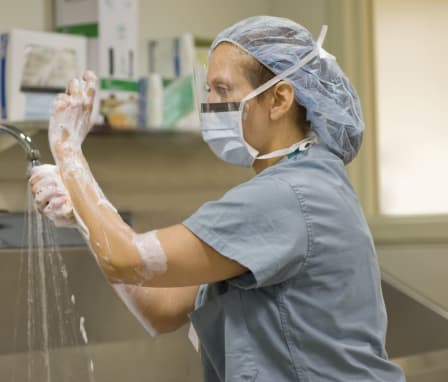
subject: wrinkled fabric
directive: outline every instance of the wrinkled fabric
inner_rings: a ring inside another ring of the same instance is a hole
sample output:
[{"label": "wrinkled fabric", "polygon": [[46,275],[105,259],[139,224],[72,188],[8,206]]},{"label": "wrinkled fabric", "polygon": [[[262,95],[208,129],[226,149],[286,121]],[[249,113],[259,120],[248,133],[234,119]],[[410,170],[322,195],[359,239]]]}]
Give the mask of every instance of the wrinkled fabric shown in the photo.
[{"label": "wrinkled fabric", "polygon": [[[306,109],[306,115],[311,127],[325,144],[328,149],[334,153],[347,164],[355,157],[361,146],[364,123],[359,99],[354,88],[333,57],[322,50],[319,56],[286,79],[294,86],[296,101]],[[288,19],[268,16],[258,16],[243,20],[223,31],[214,40],[210,52],[214,50],[218,44],[224,41],[230,42],[240,47],[269,69],[276,75],[284,71],[295,64],[308,53],[317,47],[309,31],[302,26]]]},{"label": "wrinkled fabric", "polygon": [[230,190],[220,199],[205,204],[183,223],[194,234],[222,255],[243,265],[248,271],[240,276],[201,287],[191,319],[200,339],[205,382],[234,382],[238,381],[275,382],[299,381],[304,382],[405,382],[401,370],[389,361],[385,349],[386,314],[381,288],[381,278],[372,238],[358,201],[347,177],[343,162],[321,144],[316,144],[306,151],[284,158],[246,182]]}]

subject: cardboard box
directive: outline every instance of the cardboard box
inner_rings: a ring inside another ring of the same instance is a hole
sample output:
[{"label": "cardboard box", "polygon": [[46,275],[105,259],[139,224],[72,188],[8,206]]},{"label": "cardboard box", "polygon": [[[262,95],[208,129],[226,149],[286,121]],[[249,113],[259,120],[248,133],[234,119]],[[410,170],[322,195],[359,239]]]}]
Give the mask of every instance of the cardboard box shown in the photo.
[{"label": "cardboard box", "polygon": [[101,79],[99,83],[99,89],[96,98],[96,104],[94,108],[94,114],[93,118],[95,123],[106,124],[118,129],[128,129],[138,127],[138,109],[139,95],[137,82],[131,81],[116,80],[110,79]]},{"label": "cardboard box", "polygon": [[[147,57],[147,66],[148,83],[146,87],[143,79],[142,84],[142,96],[146,98],[146,103],[141,103],[139,120],[148,122],[149,127],[199,130],[199,122],[198,109],[195,100],[193,81],[193,75],[194,67],[200,62],[204,63],[204,48],[196,44],[196,40],[191,33],[184,33],[180,35],[149,39],[147,45],[148,52]],[[151,85],[151,79],[156,78],[155,74],[161,77],[162,88],[156,92]],[[160,98],[155,100],[154,96]]]},{"label": "cardboard box", "polygon": [[116,1],[99,0],[99,45],[98,49],[99,55],[99,76],[103,78],[111,78],[133,80],[137,80],[137,54],[138,32],[137,28],[138,22],[138,2],[135,0],[114,0]]},{"label": "cardboard box", "polygon": [[87,43],[84,37],[53,33],[29,31],[16,29],[1,35],[0,70],[1,75],[0,92],[1,118],[9,121],[24,120],[44,120],[49,118],[52,103],[56,94],[65,91],[68,80],[81,76],[86,69],[86,55]]},{"label": "cardboard box", "polygon": [[194,38],[191,33],[184,33],[178,36],[157,38],[151,39],[147,42],[148,54],[148,58],[147,67],[148,73],[158,73],[165,79],[174,79],[190,75],[192,75],[195,61],[195,49]]},{"label": "cardboard box", "polygon": [[136,80],[138,63],[137,51],[138,37],[138,0],[57,0],[56,5],[56,21],[57,29],[64,33],[82,35],[89,38],[89,53],[88,60],[90,67],[99,77],[126,80]]},{"label": "cardboard box", "polygon": [[56,23],[59,31],[67,33],[80,34],[88,37],[88,68],[96,73],[100,81],[92,120],[96,123],[107,123],[117,128],[121,127],[126,128],[137,126],[138,90],[137,75],[138,59],[137,55],[138,35],[138,0],[56,0]]}]

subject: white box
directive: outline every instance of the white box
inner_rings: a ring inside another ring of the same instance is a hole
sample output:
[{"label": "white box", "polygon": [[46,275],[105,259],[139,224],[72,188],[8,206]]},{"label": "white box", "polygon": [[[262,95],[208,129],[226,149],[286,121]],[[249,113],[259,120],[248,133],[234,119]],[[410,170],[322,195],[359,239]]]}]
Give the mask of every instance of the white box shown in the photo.
[{"label": "white box", "polygon": [[138,30],[137,31],[138,4],[138,0],[99,0],[99,22],[98,26],[99,38],[99,77],[106,78],[133,80],[137,80],[137,52]]},{"label": "white box", "polygon": [[56,0],[56,25],[59,31],[66,33],[82,35],[89,37],[89,51],[88,62],[93,64],[89,69],[95,71],[98,77],[128,80],[136,80],[138,63],[137,51],[138,39],[138,0]]},{"label": "white box", "polygon": [[137,123],[137,110],[138,100],[137,83],[138,75],[137,71],[138,65],[137,49],[138,41],[138,0],[56,0],[56,24],[58,29],[67,33],[82,34],[88,37],[88,68],[96,73],[99,79],[99,85],[92,118],[94,122],[99,124],[107,122],[116,127],[135,127]]},{"label": "white box", "polygon": [[147,43],[148,54],[147,55],[147,69],[148,73],[158,73],[165,79],[174,79],[194,74],[193,70],[196,59],[196,50],[194,42],[194,36],[190,33],[183,33],[182,35],[149,39]]},{"label": "white box", "polygon": [[39,32],[15,29],[6,34],[2,35],[2,49],[0,59],[0,72],[4,74],[0,87],[1,118],[11,120],[33,120],[48,119],[50,114],[52,101],[57,93],[64,91],[68,80],[81,76],[86,69],[86,53],[87,47],[86,38],[82,37],[55,33]]}]

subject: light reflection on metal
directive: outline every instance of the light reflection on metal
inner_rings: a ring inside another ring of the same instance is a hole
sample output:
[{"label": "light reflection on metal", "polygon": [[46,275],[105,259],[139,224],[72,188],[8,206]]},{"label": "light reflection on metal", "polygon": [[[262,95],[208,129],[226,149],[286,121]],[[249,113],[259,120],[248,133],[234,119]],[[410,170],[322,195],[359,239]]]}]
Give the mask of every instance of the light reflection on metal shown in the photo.
[{"label": "light reflection on metal", "polygon": [[39,165],[40,154],[38,149],[34,145],[30,136],[29,136],[19,129],[11,125],[2,123],[0,125],[0,133],[5,133],[15,138],[20,145],[24,150],[26,154],[27,159],[33,167]]}]

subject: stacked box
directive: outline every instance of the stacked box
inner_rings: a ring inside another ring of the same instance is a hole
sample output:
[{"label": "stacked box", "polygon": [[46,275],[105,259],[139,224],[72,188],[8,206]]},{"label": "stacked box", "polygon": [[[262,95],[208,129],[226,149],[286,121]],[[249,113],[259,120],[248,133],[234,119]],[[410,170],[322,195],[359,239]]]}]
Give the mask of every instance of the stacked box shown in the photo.
[{"label": "stacked box", "polygon": [[45,120],[49,119],[52,103],[57,93],[65,91],[68,80],[81,75],[86,69],[86,55],[87,45],[84,37],[55,33],[39,32],[16,29],[1,35],[0,68],[0,113],[1,119],[13,121],[28,120]]},{"label": "stacked box", "polygon": [[[198,110],[194,101],[193,76],[194,67],[198,60],[198,51],[193,35],[188,32],[178,36],[149,39],[147,46],[148,50],[147,59],[147,71],[149,79],[149,86],[141,86],[146,92],[146,103],[141,105],[146,108],[140,110],[140,114],[146,113],[146,117],[140,118],[147,121],[150,127],[159,127],[183,129],[197,129],[199,125]],[[164,86],[153,86],[159,82]],[[154,99],[156,97],[161,99]]]},{"label": "stacked box", "polygon": [[56,23],[59,31],[66,33],[81,34],[88,37],[88,67],[95,72],[100,79],[98,93],[94,110],[94,122],[99,123],[104,122],[118,128],[128,128],[137,126],[138,92],[137,76],[138,8],[138,0],[82,0],[78,1],[62,0],[56,0]]}]

